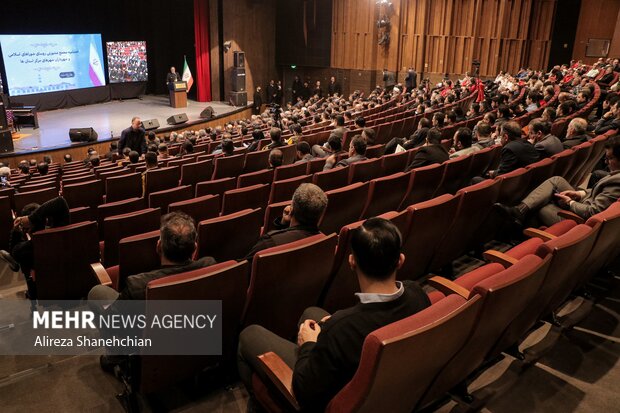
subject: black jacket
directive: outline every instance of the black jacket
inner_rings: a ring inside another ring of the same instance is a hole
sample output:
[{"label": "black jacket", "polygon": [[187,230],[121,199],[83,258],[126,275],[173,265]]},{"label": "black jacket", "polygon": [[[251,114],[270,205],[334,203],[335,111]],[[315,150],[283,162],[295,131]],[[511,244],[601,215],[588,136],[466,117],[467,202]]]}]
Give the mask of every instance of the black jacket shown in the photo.
[{"label": "black jacket", "polygon": [[204,257],[194,261],[180,265],[165,267],[152,271],[135,275],[129,276],[124,284],[126,284],[119,295],[119,299],[145,300],[146,287],[150,281],[168,276],[202,268],[213,265],[217,262],[211,257]]},{"label": "black jacket", "polygon": [[368,334],[382,327],[410,316],[430,306],[428,297],[417,283],[408,280],[403,282],[405,289],[404,293],[395,301],[361,304],[336,312],[322,326],[316,343],[310,342],[304,343],[300,348],[293,374],[293,388],[295,396],[305,411],[323,411],[329,402],[353,377],[359,365],[364,340]]},{"label": "black jacket", "polygon": [[501,150],[500,160],[496,175],[504,174],[538,161],[540,157],[538,152],[534,146],[528,142],[522,139],[517,139],[507,143]]},{"label": "black jacket", "polygon": [[300,240],[320,233],[319,228],[299,225],[292,227],[288,227],[284,229],[280,229],[271,231],[261,237],[247,255],[242,259],[245,260],[252,261],[255,254],[262,250],[281,245]]},{"label": "black jacket", "polygon": [[343,94],[342,93],[340,85],[337,82],[333,83],[330,82],[328,85],[328,94],[329,96],[333,96],[336,92],[339,95]]},{"label": "black jacket", "polygon": [[420,150],[416,153],[412,162],[407,168],[405,172],[416,168],[425,166],[437,163],[440,164],[448,160],[449,158],[449,154],[447,150],[440,144],[435,144],[433,145],[425,146],[420,148]]},{"label": "black jacket", "polygon": [[569,137],[566,138],[563,142],[563,146],[565,149],[569,149],[582,143],[586,142],[591,138],[586,134],[582,134],[584,135],[576,135]]},{"label": "black jacket", "polygon": [[133,151],[135,151],[142,155],[147,152],[147,146],[145,136],[145,130],[141,127],[136,130],[130,127],[123,130],[119,141],[118,149],[118,153],[122,155],[124,147],[129,147]]}]

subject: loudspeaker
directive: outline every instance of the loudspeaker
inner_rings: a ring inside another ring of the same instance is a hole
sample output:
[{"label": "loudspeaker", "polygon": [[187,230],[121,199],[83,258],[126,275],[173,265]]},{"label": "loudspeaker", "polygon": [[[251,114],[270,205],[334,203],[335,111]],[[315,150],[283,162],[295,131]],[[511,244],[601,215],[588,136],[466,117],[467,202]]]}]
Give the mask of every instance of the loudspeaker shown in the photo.
[{"label": "loudspeaker", "polygon": [[167,123],[170,125],[174,125],[181,124],[187,122],[188,122],[188,118],[186,114],[182,113],[183,114],[177,114],[172,116],[167,119]]},{"label": "loudspeaker", "polygon": [[11,131],[8,129],[3,129],[1,130],[0,131],[0,153],[14,152],[14,148]]},{"label": "loudspeaker", "polygon": [[245,66],[245,55],[243,51],[234,51],[234,67],[237,68],[244,68]]},{"label": "loudspeaker", "polygon": [[242,92],[246,91],[246,74],[244,68],[233,68],[232,73],[232,90],[236,92]]},{"label": "loudspeaker", "polygon": [[1,101],[0,104],[0,129],[7,129],[8,127],[8,121],[6,111],[6,109],[3,103]]},{"label": "loudspeaker", "polygon": [[142,122],[143,126],[143,128],[147,131],[157,129],[161,126],[160,125],[157,119],[150,119]]},{"label": "loudspeaker", "polygon": [[229,97],[229,103],[233,106],[247,106],[247,92],[230,92]]},{"label": "loudspeaker", "polygon": [[71,142],[92,142],[97,140],[98,136],[97,132],[91,127],[89,128],[71,128],[69,131],[69,135]]},{"label": "loudspeaker", "polygon": [[210,106],[208,106],[201,112],[199,117],[205,119],[210,119],[214,117],[215,115],[214,109]]}]

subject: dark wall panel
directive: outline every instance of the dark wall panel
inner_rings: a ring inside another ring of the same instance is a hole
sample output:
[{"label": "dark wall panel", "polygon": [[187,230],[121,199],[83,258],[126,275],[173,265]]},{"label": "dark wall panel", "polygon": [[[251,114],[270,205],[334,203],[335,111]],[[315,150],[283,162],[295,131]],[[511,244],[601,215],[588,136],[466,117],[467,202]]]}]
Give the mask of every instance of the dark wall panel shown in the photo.
[{"label": "dark wall panel", "polygon": [[317,67],[329,67],[331,54],[332,18],[332,0],[277,0],[276,51],[276,60],[279,65],[293,65]]}]

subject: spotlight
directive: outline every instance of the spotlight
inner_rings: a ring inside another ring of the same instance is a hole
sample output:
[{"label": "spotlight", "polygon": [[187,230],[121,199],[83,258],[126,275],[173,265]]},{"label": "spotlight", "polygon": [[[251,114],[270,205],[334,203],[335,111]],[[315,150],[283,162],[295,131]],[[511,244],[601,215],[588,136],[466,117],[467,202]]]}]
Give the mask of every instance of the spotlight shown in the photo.
[{"label": "spotlight", "polygon": [[226,53],[227,52],[231,49],[232,45],[232,43],[231,41],[227,41],[223,43],[224,52]]}]

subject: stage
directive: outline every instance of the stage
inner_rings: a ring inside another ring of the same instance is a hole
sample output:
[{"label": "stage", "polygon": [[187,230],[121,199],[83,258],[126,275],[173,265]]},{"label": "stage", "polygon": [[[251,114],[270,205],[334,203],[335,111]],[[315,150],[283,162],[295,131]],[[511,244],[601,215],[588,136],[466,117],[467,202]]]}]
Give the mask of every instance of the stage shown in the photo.
[{"label": "stage", "polygon": [[[20,137],[13,140],[15,150],[11,153],[2,154],[8,156],[25,155],[37,152],[49,151],[74,147],[81,144],[73,144],[69,139],[69,129],[91,127],[98,133],[98,142],[110,141],[112,136],[118,139],[122,130],[129,127],[133,116],[139,116],[142,120],[155,119],[159,120],[160,128],[154,131],[158,133],[167,130],[184,129],[193,124],[197,125],[206,121],[198,116],[207,106],[211,106],[214,110],[216,118],[223,118],[231,114],[247,109],[247,107],[234,107],[224,102],[199,102],[188,100],[188,107],[175,109],[170,107],[168,96],[158,96],[148,95],[139,99],[119,100],[98,104],[42,112],[38,113],[39,129],[23,127],[18,133]],[[166,121],[168,117],[186,112],[190,122],[179,125],[167,125]]]}]

